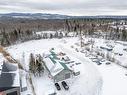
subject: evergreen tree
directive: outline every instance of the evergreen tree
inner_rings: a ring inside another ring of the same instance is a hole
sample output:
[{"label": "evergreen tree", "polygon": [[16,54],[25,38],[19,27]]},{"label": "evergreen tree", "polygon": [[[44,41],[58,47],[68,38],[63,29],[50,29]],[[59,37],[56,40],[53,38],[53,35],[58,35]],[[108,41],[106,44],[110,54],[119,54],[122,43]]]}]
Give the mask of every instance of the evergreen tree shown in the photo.
[{"label": "evergreen tree", "polygon": [[127,40],[127,32],[124,28],[122,31],[122,39],[123,41]]},{"label": "evergreen tree", "polygon": [[29,71],[33,74],[34,74],[35,77],[38,76],[40,77],[44,72],[44,66],[41,55],[36,55],[36,58],[34,58],[33,54],[30,54],[30,60],[29,67]]},{"label": "evergreen tree", "polygon": [[33,54],[31,52],[30,56],[29,69],[30,72],[34,74],[35,74],[35,59]]},{"label": "evergreen tree", "polygon": [[5,28],[3,28],[2,34],[2,38],[1,45],[6,46],[11,44],[9,38],[8,34],[5,32]]}]

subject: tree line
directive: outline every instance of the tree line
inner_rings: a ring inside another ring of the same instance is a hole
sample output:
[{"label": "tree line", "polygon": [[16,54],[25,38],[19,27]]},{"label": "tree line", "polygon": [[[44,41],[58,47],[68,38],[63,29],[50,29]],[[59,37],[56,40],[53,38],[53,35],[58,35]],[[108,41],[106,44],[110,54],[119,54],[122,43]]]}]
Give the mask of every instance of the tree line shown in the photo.
[{"label": "tree line", "polygon": [[[123,20],[107,19],[67,19],[69,20],[65,20],[65,28],[66,26],[65,30],[69,32],[76,32],[76,34],[81,36],[82,35],[95,36],[95,35],[99,36],[98,37],[104,36],[105,39],[118,40],[127,41],[127,30],[125,26],[127,25],[127,21],[126,20],[122,21]],[[119,27],[123,26],[122,27],[122,28]],[[99,35],[97,35],[97,34],[101,34]],[[117,28],[114,28],[115,27]],[[95,33],[96,33],[98,33],[96,34]],[[104,34],[106,35],[103,35]]]},{"label": "tree line", "polygon": [[1,44],[2,46],[6,46],[18,43],[18,42],[22,42],[27,41],[33,39],[34,39],[34,35],[35,33],[29,30],[23,31],[19,28],[18,29],[14,29],[14,31],[10,32],[6,32],[4,27],[1,32],[1,38],[0,36],[1,40]]},{"label": "tree line", "polygon": [[[72,32],[74,33],[74,36],[78,36],[82,37],[80,38],[81,40],[83,35],[92,37],[96,35],[98,37],[104,36],[105,39],[120,40],[126,41],[127,39],[127,30],[124,26],[122,30],[119,26],[119,25],[123,25],[123,26],[127,24],[127,21],[121,22],[121,20],[109,19],[98,19],[80,18],[76,18],[78,19],[74,19],[56,20],[32,20],[22,19],[6,21],[0,21],[0,44],[3,46],[7,46],[21,42],[22,42],[35,39],[41,39],[56,38],[69,37],[69,33]],[[50,33],[43,33],[43,35],[36,35],[36,32],[41,31],[50,31],[55,31],[55,33],[54,34]],[[111,27],[111,26],[115,26],[116,28]],[[105,33],[105,35],[102,35],[102,33]],[[99,34],[96,34],[97,33]]]}]

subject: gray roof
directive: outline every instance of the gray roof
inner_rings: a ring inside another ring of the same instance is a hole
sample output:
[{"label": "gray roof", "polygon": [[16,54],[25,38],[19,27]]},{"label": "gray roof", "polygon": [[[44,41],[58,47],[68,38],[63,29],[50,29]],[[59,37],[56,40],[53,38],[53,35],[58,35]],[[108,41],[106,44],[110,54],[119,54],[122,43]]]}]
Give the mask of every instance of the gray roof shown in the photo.
[{"label": "gray roof", "polygon": [[9,63],[3,63],[2,67],[2,71],[0,75],[0,89],[6,87],[15,87],[20,86],[19,77],[18,65],[17,64]]},{"label": "gray roof", "polygon": [[3,87],[12,87],[14,78],[15,78],[16,74],[12,73],[2,73],[0,77],[0,88]]},{"label": "gray roof", "polygon": [[17,67],[12,65],[13,64],[10,64],[4,63],[2,68],[2,72],[7,72],[16,71],[17,69]]}]

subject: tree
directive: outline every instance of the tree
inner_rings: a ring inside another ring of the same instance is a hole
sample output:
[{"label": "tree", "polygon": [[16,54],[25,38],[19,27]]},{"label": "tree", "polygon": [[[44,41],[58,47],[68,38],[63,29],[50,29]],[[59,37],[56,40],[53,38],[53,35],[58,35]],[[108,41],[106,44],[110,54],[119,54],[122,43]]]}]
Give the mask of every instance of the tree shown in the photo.
[{"label": "tree", "polygon": [[39,55],[41,54],[37,55],[36,60],[36,69],[37,71],[36,72],[39,77],[44,73],[44,67],[41,55]]},{"label": "tree", "polygon": [[9,38],[8,39],[8,35],[5,31],[5,28],[3,28],[2,35],[3,37],[2,38],[1,45],[6,46],[11,44]]},{"label": "tree", "polygon": [[35,77],[38,76],[40,77],[44,72],[44,66],[42,58],[40,54],[35,56],[37,57],[35,59],[34,56],[31,52],[30,56],[29,69],[29,71],[33,74],[34,74]]},{"label": "tree", "polygon": [[63,33],[61,31],[59,34],[59,38],[62,38],[63,37]]},{"label": "tree", "polygon": [[48,38],[52,39],[53,38],[53,34],[51,32],[49,36],[51,36]]},{"label": "tree", "polygon": [[57,38],[58,38],[58,32],[56,30],[54,37]]},{"label": "tree", "polygon": [[127,30],[126,32],[125,27],[122,31],[122,39],[124,42],[127,38]]},{"label": "tree", "polygon": [[33,54],[31,52],[30,56],[29,69],[29,71],[35,75],[35,59]]}]

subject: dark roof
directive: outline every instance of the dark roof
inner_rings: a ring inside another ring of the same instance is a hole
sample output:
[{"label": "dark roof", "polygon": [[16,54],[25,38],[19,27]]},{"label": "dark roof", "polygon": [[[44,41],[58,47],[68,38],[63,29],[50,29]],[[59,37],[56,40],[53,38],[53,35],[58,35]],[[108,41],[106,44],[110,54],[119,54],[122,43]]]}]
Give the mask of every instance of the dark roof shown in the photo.
[{"label": "dark roof", "polygon": [[[17,74],[19,73],[16,73],[18,69],[17,65],[13,65],[10,63],[3,63],[1,75],[0,73],[0,89],[5,88],[11,87],[15,87],[16,86],[14,81],[16,80],[18,80]],[[17,81],[17,82],[18,82],[19,81]]]},{"label": "dark roof", "polygon": [[12,87],[13,83],[13,81],[15,77],[16,74],[12,73],[2,73],[0,76],[0,87]]},{"label": "dark roof", "polygon": [[17,67],[13,66],[11,65],[13,64],[4,63],[2,68],[2,72],[6,72],[15,71],[17,70]]}]

